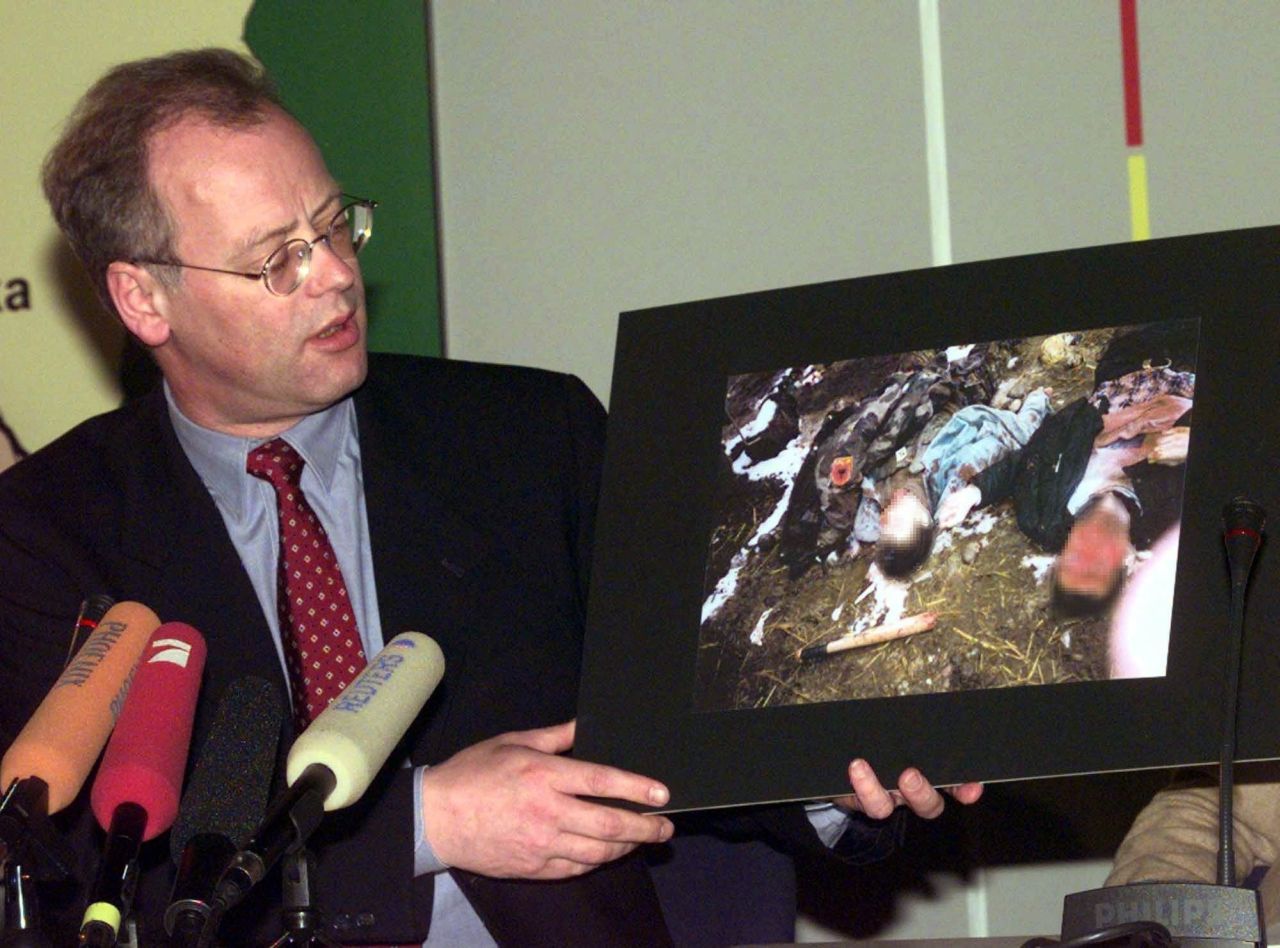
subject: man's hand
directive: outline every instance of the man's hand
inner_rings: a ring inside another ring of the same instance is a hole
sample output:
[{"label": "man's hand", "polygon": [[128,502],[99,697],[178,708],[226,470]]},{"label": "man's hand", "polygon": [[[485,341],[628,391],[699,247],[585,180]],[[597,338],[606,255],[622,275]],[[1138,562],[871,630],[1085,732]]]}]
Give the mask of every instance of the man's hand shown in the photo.
[{"label": "man's hand", "polygon": [[1172,466],[1185,463],[1188,455],[1190,427],[1176,426],[1166,431],[1145,436],[1143,445],[1149,449],[1147,457],[1148,463]]},{"label": "man's hand", "polygon": [[[899,777],[897,790],[886,790],[868,763],[861,759],[855,759],[849,766],[849,776],[853,793],[835,800],[837,805],[849,810],[860,811],[875,819],[885,819],[899,806],[905,805],[920,818],[933,819],[942,813],[945,805],[943,794],[933,787],[917,768],[906,768]],[[983,785],[979,783],[964,783],[944,791],[961,804],[972,804],[982,796]]]},{"label": "man's hand", "polygon": [[577,798],[583,796],[626,801],[647,806],[661,806],[670,799],[667,788],[655,780],[615,768],[557,756],[572,748],[576,726],[573,721],[551,727],[503,734],[460,751],[447,761],[422,772],[422,798],[425,833],[435,855],[446,865],[501,878],[555,879],[576,876],[627,854],[641,844],[666,841],[674,828],[666,817],[639,813]]},{"label": "man's hand", "polygon": [[1104,429],[1095,438],[1095,446],[1103,447],[1117,440],[1123,440],[1154,432],[1164,431],[1172,427],[1176,421],[1192,407],[1191,399],[1165,393],[1102,416]]},{"label": "man's hand", "polygon": [[945,496],[936,513],[936,523],[940,529],[949,529],[962,523],[972,509],[980,503],[982,498],[980,488],[972,483]]}]

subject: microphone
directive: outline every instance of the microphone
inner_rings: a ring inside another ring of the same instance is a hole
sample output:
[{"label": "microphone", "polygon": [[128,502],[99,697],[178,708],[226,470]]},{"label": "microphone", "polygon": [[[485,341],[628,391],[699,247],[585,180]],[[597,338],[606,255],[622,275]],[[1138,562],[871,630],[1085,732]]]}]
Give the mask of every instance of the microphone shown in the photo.
[{"label": "microphone", "polygon": [[107,594],[93,594],[82,601],[73,630],[71,641],[69,647],[67,661],[69,662],[73,653],[78,646],[82,639],[87,639],[110,608],[114,603],[114,599]]},{"label": "microphone", "polygon": [[1238,495],[1225,505],[1222,516],[1223,532],[1231,580],[1230,632],[1226,686],[1224,692],[1224,718],[1220,749],[1218,883],[1222,885],[1234,885],[1233,792],[1240,665],[1244,633],[1244,601],[1248,579],[1256,553],[1261,543],[1265,514],[1261,506],[1246,497]]},{"label": "microphone", "polygon": [[175,945],[195,945],[210,911],[216,882],[243,840],[247,839],[265,814],[285,712],[279,693],[273,683],[251,676],[235,680],[225,689],[215,712],[209,732],[182,799],[178,817],[171,831],[170,851],[178,870],[163,923]]},{"label": "microphone", "polygon": [[47,813],[53,814],[64,808],[75,798],[108,738],[128,688],[129,677],[142,650],[160,622],[152,610],[136,602],[119,602],[108,610],[0,760],[0,786],[9,787],[15,779],[37,779],[48,785]]},{"label": "microphone", "polygon": [[104,852],[80,929],[80,944],[106,948],[115,944],[121,923],[130,908],[137,875],[136,861],[141,844],[167,830],[175,820],[206,653],[204,639],[193,627],[173,621],[157,627],[139,661],[131,689],[91,789],[90,800],[97,822],[108,832]]},{"label": "microphone", "polygon": [[286,760],[287,790],[274,802],[251,840],[235,855],[217,885],[215,911],[204,931],[209,935],[227,909],[238,903],[266,874],[286,851],[304,845],[325,812],[348,806],[359,800],[439,683],[444,671],[445,660],[437,643],[424,634],[404,631],[391,640],[368,664],[358,677],[312,721],[291,747]]},{"label": "microphone", "polygon": [[1226,504],[1222,513],[1223,534],[1233,586],[1245,584],[1251,570],[1254,558],[1261,544],[1261,536],[1265,521],[1265,513],[1262,507],[1244,496],[1237,496]]}]

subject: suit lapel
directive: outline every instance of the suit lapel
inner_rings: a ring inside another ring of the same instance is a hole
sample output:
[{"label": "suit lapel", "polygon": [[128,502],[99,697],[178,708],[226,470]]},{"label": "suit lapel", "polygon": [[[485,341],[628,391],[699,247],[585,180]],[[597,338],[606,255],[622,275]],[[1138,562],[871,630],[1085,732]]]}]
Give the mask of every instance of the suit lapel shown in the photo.
[{"label": "suit lapel", "polygon": [[182,621],[195,627],[206,638],[208,654],[203,695],[213,700],[201,701],[201,716],[209,714],[224,686],[234,679],[250,673],[273,681],[287,694],[271,634],[251,584],[215,504],[186,457],[171,426],[163,395],[158,388],[141,405],[145,431],[159,432],[159,437],[141,438],[129,449],[133,475],[125,479],[129,492],[123,499],[121,550],[130,566],[124,593],[153,608],[163,621]]},{"label": "suit lapel", "polygon": [[447,478],[448,434],[440,420],[411,410],[397,392],[380,390],[376,372],[355,396],[361,453],[361,464],[381,622],[385,639],[405,630],[420,631],[436,639],[446,658],[446,673],[423,718],[410,734],[416,763],[433,762],[457,749],[459,739],[450,725],[451,698],[467,674],[467,654],[477,594],[473,576],[488,550],[488,540],[440,501],[435,488]]}]

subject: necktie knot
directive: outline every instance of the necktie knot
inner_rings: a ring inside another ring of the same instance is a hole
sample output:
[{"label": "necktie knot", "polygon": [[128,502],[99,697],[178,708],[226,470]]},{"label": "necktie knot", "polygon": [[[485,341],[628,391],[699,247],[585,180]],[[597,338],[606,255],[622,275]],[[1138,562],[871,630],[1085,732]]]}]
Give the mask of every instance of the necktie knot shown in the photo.
[{"label": "necktie knot", "polygon": [[275,438],[260,445],[249,453],[246,465],[247,472],[254,476],[268,481],[278,489],[284,486],[295,487],[299,485],[302,471],[305,461],[288,442],[280,438]]}]

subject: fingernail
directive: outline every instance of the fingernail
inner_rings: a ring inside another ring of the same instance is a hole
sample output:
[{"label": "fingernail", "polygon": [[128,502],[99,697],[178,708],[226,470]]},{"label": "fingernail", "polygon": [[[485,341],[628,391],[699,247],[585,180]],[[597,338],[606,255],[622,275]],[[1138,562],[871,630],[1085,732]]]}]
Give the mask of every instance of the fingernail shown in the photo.
[{"label": "fingernail", "polygon": [[669,800],[669,792],[664,786],[658,785],[650,786],[647,796],[650,803],[657,806],[665,805]]},{"label": "fingernail", "polygon": [[923,778],[920,772],[914,769],[910,769],[904,773],[901,781],[903,789],[911,790],[915,790],[921,787],[923,783]]},{"label": "fingernail", "polygon": [[674,825],[669,821],[664,821],[660,835],[660,841],[666,841],[672,837],[674,830]]},{"label": "fingernail", "polygon": [[865,776],[868,769],[868,765],[865,760],[860,758],[852,761],[850,765],[850,772],[853,776],[860,777]]}]

